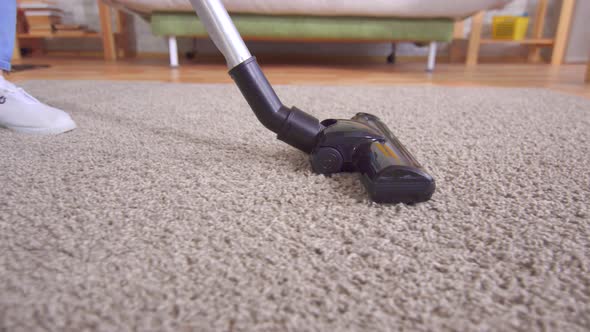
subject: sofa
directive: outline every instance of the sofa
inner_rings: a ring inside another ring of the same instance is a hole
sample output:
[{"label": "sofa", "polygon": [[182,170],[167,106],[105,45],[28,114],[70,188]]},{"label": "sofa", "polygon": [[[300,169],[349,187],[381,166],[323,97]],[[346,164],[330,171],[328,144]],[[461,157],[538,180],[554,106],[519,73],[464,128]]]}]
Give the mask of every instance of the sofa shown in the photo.
[{"label": "sofa", "polygon": [[[374,0],[368,1],[346,0],[222,0],[244,40],[264,40],[330,42],[400,42],[404,41],[425,43],[429,45],[429,53],[426,68],[429,72],[434,69],[438,42],[448,42],[452,40],[454,21],[464,18],[478,11],[503,6],[509,0],[456,0],[451,2],[435,0]],[[188,0],[107,0],[112,4],[140,14],[149,19],[153,34],[167,38],[168,42],[171,67],[178,66],[177,37],[207,38],[207,32],[194,12]]]}]

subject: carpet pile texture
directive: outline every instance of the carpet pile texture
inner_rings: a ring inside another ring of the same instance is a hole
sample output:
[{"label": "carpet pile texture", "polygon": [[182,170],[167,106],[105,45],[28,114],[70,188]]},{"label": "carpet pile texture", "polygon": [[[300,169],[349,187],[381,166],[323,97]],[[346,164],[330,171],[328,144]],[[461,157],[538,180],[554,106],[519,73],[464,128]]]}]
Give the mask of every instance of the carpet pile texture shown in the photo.
[{"label": "carpet pile texture", "polygon": [[378,115],[438,181],[432,201],[414,206],[382,206],[370,203],[356,174],[343,174],[329,178],[312,174],[306,156],[281,142],[259,124],[235,86],[81,81],[30,81],[23,87],[45,102],[69,111],[80,127],[69,134],[51,137],[26,136],[0,129],[0,331],[54,330],[59,331],[335,331],[448,330],[587,331],[590,327],[590,100],[539,89],[502,89],[496,88],[279,86],[276,90],[286,104],[298,106],[320,118],[348,118],[360,111]]}]

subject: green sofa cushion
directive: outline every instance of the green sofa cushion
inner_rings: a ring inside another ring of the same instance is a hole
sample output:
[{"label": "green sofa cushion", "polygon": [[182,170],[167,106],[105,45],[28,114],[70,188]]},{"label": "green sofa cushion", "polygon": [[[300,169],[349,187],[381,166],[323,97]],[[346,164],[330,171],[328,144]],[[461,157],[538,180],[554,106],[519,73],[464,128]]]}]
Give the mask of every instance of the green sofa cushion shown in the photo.
[{"label": "green sofa cushion", "polygon": [[[309,16],[281,16],[238,14],[232,14],[231,16],[237,28],[244,38],[278,39],[360,40],[375,41],[379,40],[396,41],[448,41],[452,40],[453,21],[449,19],[413,19],[391,18],[361,17],[331,17]],[[163,36],[190,36],[203,37],[207,36],[206,30],[195,14],[186,12],[154,12],[151,17],[152,32],[156,35]]]}]

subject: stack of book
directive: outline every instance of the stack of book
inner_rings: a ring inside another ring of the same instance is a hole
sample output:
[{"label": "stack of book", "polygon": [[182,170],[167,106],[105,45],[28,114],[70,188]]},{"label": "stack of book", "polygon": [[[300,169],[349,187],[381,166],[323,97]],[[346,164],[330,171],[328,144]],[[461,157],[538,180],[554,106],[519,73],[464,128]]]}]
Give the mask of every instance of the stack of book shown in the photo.
[{"label": "stack of book", "polygon": [[[28,33],[36,35],[45,35],[73,37],[84,36],[94,31],[88,30],[85,25],[75,24],[69,24],[65,22],[71,22],[71,15],[65,18],[65,13],[58,7],[54,1],[50,0],[19,0],[19,12],[22,12],[26,20],[26,25]],[[23,34],[23,31],[18,32]]]},{"label": "stack of book", "polygon": [[63,36],[82,36],[88,32],[91,32],[89,31],[88,31],[85,25],[73,24],[55,24],[54,27],[56,31],[56,34]]},{"label": "stack of book", "polygon": [[53,1],[47,0],[20,0],[20,9],[22,9],[26,18],[29,33],[52,33],[54,30],[54,25],[61,23],[63,15],[63,11],[57,7]]}]

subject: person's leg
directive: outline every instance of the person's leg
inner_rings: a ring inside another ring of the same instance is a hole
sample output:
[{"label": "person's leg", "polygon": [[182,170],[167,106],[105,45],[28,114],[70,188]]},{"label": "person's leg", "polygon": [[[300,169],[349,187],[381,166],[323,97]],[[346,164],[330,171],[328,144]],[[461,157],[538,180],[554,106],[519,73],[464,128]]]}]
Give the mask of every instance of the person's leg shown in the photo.
[{"label": "person's leg", "polygon": [[11,62],[16,34],[16,0],[0,0],[0,127],[4,127],[16,131],[28,133],[47,134],[59,134],[76,128],[76,125],[68,114],[60,110],[44,104],[4,78],[4,72],[10,71],[11,67]]},{"label": "person's leg", "polygon": [[11,60],[13,52],[13,48],[15,43],[16,29],[16,16],[17,18],[16,0],[0,0],[0,71],[10,71],[11,67]]}]

